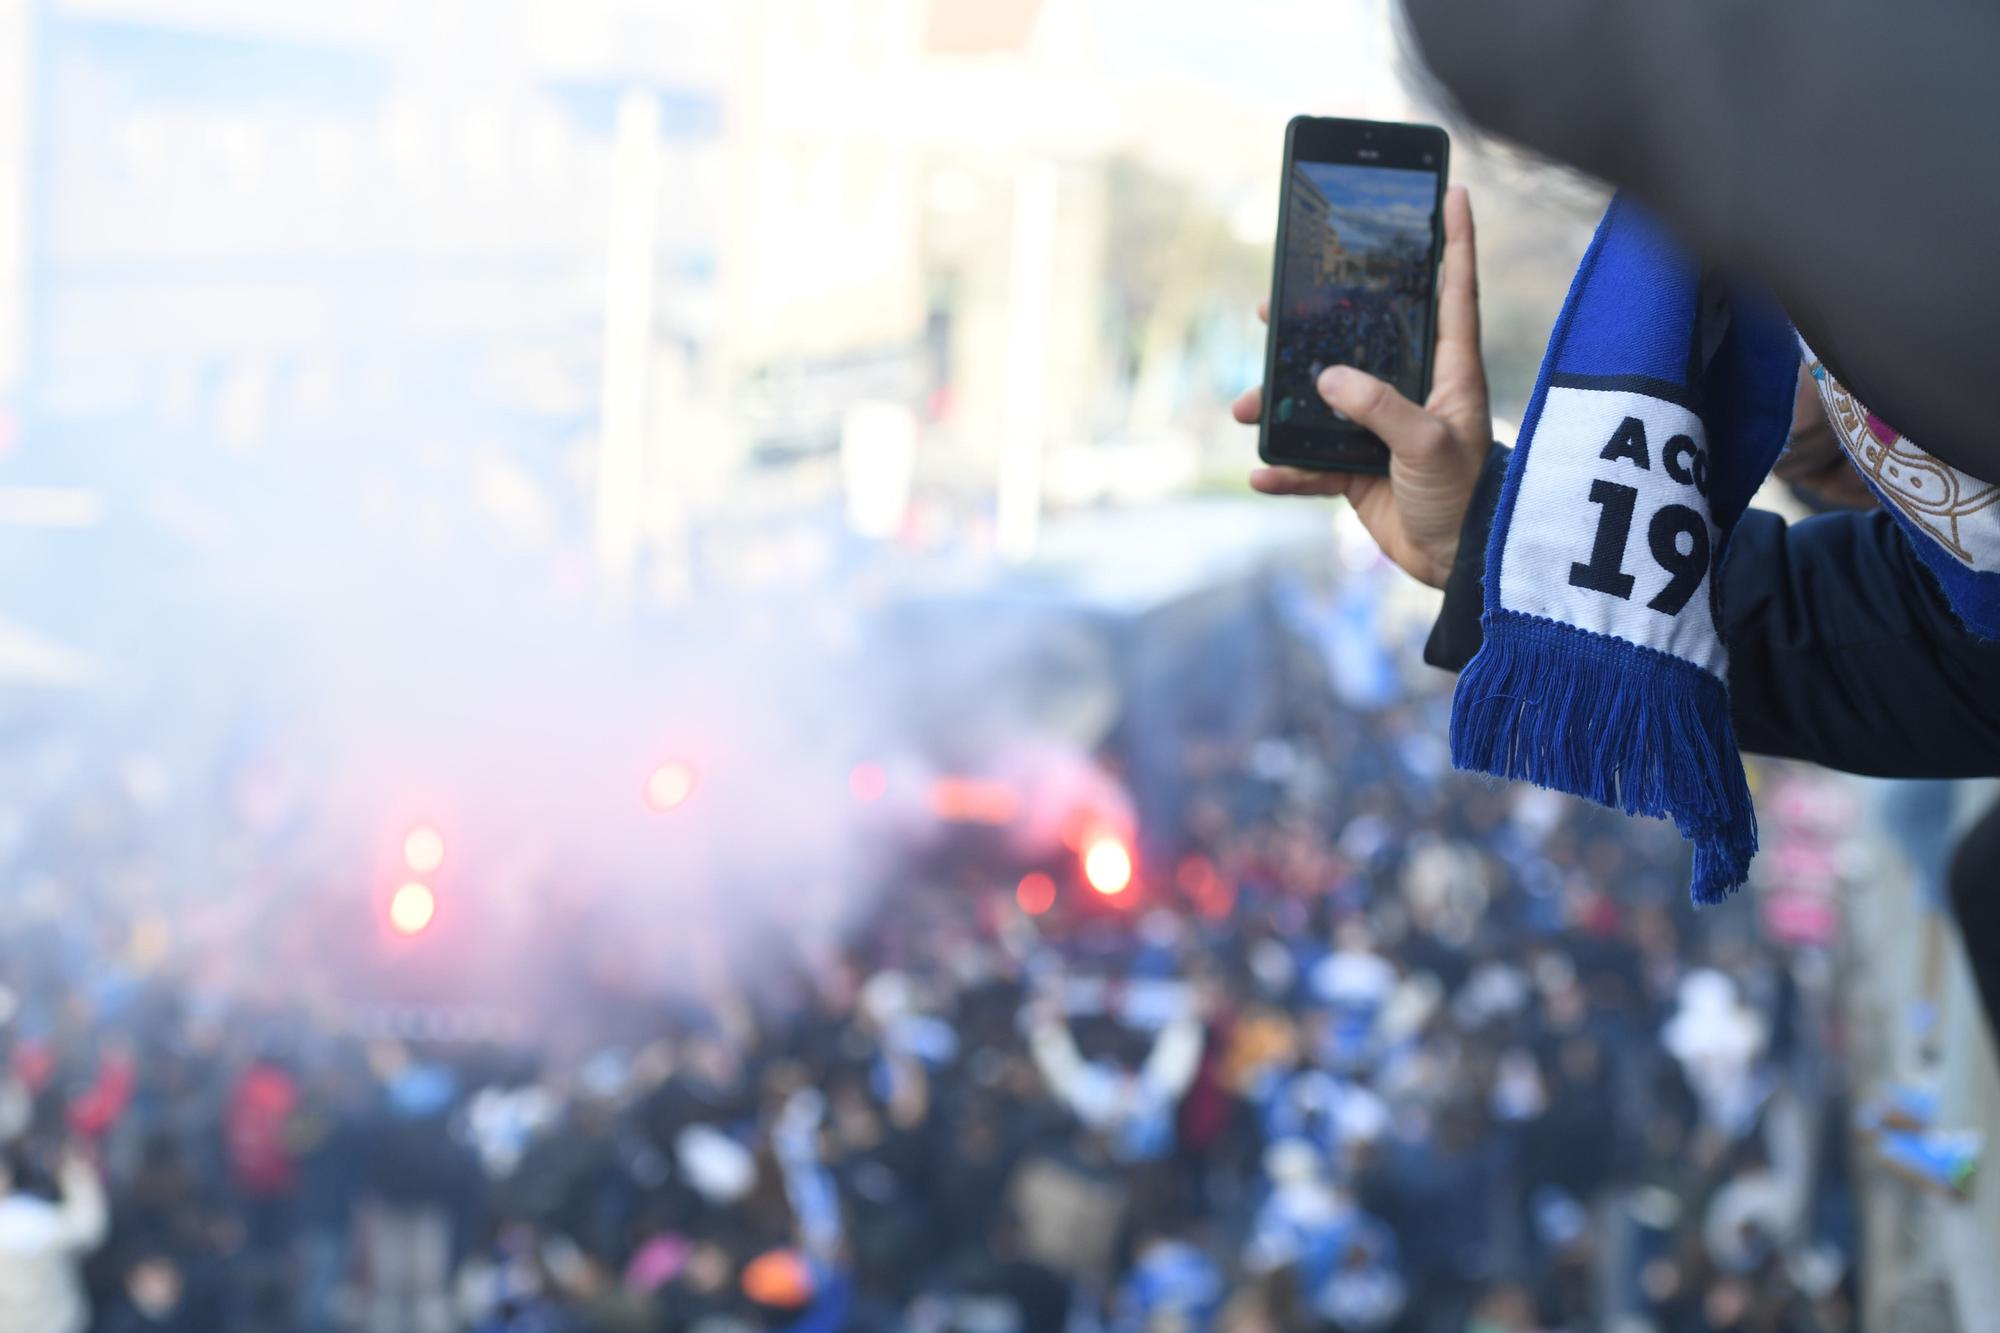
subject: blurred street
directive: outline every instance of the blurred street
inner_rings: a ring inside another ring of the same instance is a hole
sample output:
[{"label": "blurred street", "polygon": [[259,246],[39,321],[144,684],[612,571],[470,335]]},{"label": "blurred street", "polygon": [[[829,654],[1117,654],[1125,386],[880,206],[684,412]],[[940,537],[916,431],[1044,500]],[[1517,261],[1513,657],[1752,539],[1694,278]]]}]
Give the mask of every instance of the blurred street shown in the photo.
[{"label": "blurred street", "polygon": [[[1753,760],[1765,848],[1741,897],[1696,913],[1685,846],[1668,826],[1451,770],[1450,677],[1421,664],[1438,599],[1384,561],[1349,508],[1252,496],[1253,439],[1228,404],[1261,374],[1284,124],[1294,113],[1439,119],[1401,71],[1390,3],[1160,0],[356,0],[0,0],[0,1215],[0,1333],[798,1333],[1776,1331],[1894,1328],[1882,1215],[1922,1214],[1970,1254],[1993,1232],[1878,1176],[1856,1113],[1881,1087],[1977,1065],[1935,965],[1873,976],[1850,961],[1917,901],[1879,785]],[[1487,367],[1499,435],[1509,437],[1603,192],[1463,134],[1452,173],[1478,196]],[[1421,257],[1403,246],[1351,283],[1375,357],[1415,388]],[[2000,1093],[1969,1081],[1946,1101],[1955,1125],[1995,1122]],[[1944,1271],[1929,1280],[1942,1328],[1977,1329]],[[1932,1035],[1884,1055],[1918,1012]],[[1280,368],[1303,398],[1319,363]]]}]

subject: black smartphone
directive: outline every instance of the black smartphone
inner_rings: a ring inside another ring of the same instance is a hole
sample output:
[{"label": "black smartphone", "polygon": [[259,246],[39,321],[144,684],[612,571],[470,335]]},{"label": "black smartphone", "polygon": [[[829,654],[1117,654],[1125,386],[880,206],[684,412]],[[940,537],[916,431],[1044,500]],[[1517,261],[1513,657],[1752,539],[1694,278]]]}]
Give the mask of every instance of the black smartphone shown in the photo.
[{"label": "black smartphone", "polygon": [[1389,451],[1376,436],[1334,411],[1319,394],[1316,380],[1330,366],[1348,364],[1388,381],[1414,402],[1428,396],[1432,368],[1437,277],[1442,250],[1442,207],[1448,167],[1449,136],[1437,126],[1301,116],[1288,124],[1271,299],[1259,453],[1266,463],[1330,471],[1387,472]]}]

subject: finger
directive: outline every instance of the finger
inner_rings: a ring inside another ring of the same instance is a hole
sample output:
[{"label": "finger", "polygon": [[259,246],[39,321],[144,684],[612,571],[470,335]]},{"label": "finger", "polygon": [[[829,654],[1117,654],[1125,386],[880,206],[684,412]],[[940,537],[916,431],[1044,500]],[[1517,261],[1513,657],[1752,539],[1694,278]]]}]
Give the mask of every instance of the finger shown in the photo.
[{"label": "finger", "polygon": [[1326,497],[1342,494],[1344,478],[1337,474],[1322,474],[1287,468],[1257,468],[1250,474],[1250,483],[1253,489],[1269,495]]},{"label": "finger", "polygon": [[1257,424],[1261,417],[1263,393],[1260,385],[1244,391],[1231,405],[1231,414],[1239,424],[1250,425]]},{"label": "finger", "polygon": [[1475,227],[1468,191],[1461,185],[1448,190],[1444,208],[1445,242],[1439,304],[1437,357],[1434,380],[1442,384],[1484,376],[1479,346],[1481,341]]},{"label": "finger", "polygon": [[1265,298],[1258,301],[1257,314],[1260,322],[1269,324],[1269,299]]},{"label": "finger", "polygon": [[1349,474],[1317,472],[1289,467],[1261,467],[1253,470],[1249,478],[1252,488],[1262,493],[1274,495],[1337,496],[1344,494],[1353,477]]},{"label": "finger", "polygon": [[1420,459],[1436,453],[1450,441],[1443,422],[1409,400],[1387,382],[1352,367],[1336,366],[1321,374],[1317,387],[1327,403],[1356,423],[1376,434],[1390,449],[1392,454],[1407,459]]}]

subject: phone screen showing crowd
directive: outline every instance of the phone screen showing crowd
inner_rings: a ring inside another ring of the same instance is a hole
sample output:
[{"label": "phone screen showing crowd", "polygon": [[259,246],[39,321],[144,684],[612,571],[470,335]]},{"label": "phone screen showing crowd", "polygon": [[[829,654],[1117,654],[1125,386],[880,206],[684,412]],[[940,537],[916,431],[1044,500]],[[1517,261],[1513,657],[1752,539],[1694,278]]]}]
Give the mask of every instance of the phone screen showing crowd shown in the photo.
[{"label": "phone screen showing crowd", "polygon": [[1319,374],[1333,365],[1351,365],[1383,378],[1412,400],[1422,397],[1434,273],[1433,254],[1439,181],[1435,171],[1301,160],[1294,162],[1287,197],[1271,401],[1278,424],[1336,430],[1343,424],[1315,389]]}]

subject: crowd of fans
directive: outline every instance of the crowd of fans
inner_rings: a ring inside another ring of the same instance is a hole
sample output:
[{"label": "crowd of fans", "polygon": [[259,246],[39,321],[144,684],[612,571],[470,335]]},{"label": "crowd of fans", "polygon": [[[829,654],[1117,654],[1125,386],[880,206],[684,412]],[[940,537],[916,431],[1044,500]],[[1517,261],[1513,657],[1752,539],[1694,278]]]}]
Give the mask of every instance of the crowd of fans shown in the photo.
[{"label": "crowd of fans", "polygon": [[952,882],[887,885],[831,964],[765,949],[731,995],[633,996],[630,1010],[655,1014],[652,1038],[571,1057],[511,1044],[363,1032],[267,997],[249,1001],[116,960],[103,937],[14,916],[0,951],[0,1142],[0,1333],[366,1329],[373,1333],[564,1333],[756,1330],[1305,1330],[1521,1333],[1531,1329],[1834,1330],[1852,1327],[1851,1242],[1829,1073],[1809,962],[1763,938],[1752,910],[1690,911],[1678,838],[1557,797],[1452,776],[1438,748],[1440,695],[1357,711],[1323,688],[1299,691],[1255,744],[1186,747],[1184,856],[1109,899],[1065,880],[1051,910],[1014,890],[1021,869],[968,858]]},{"label": "crowd of fans", "polygon": [[[1422,396],[1424,295],[1387,287],[1357,286],[1336,290],[1325,313],[1288,315],[1277,349],[1276,402],[1293,406],[1280,420],[1302,419],[1319,425],[1319,417],[1330,417],[1315,388],[1319,374],[1337,363],[1362,366],[1412,396]],[[1420,260],[1414,271],[1423,274]]]}]

